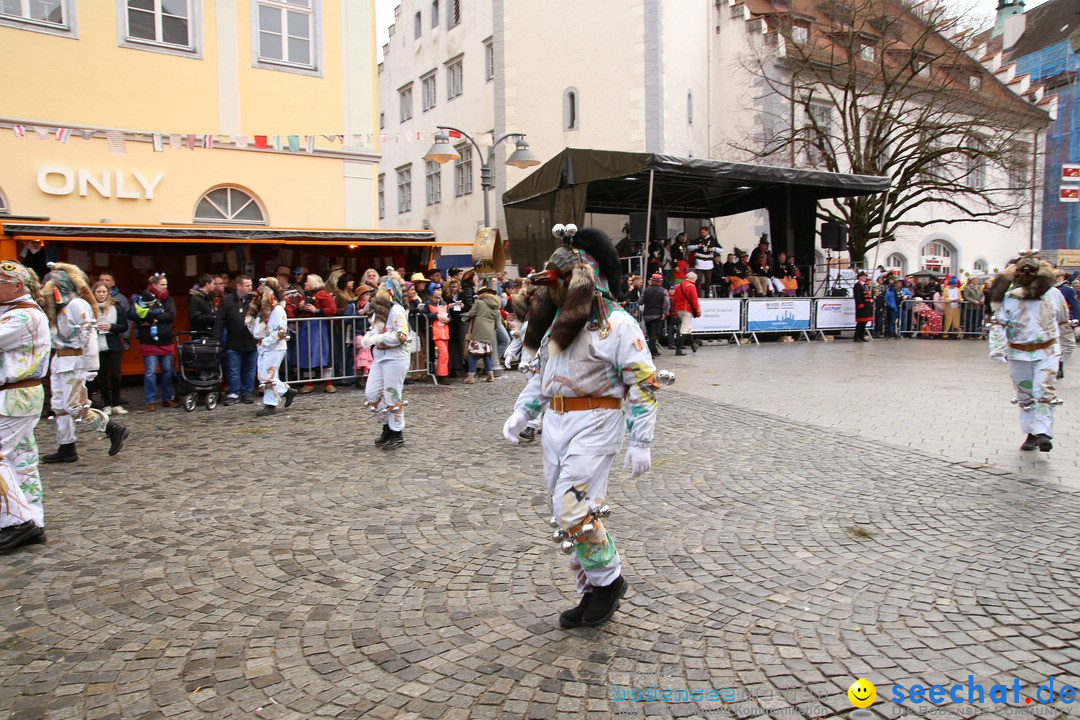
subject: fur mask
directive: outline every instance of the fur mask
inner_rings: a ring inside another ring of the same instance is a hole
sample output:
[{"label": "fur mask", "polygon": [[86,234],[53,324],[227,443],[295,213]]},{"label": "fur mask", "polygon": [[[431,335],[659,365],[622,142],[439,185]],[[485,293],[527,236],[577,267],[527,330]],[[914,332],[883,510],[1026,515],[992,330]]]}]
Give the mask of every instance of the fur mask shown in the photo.
[{"label": "fur mask", "polygon": [[[993,279],[990,289],[991,308],[996,311],[1001,304],[1006,294],[1024,300],[1040,299],[1056,283],[1056,272],[1052,266],[1033,251],[1027,251],[1020,254],[1019,258]],[[1017,272],[1021,267],[1030,267],[1036,270],[1035,278],[1026,286],[1018,283],[1016,278]]]},{"label": "fur mask", "polygon": [[43,285],[41,289],[41,301],[43,309],[49,318],[51,328],[56,329],[56,308],[66,304],[77,297],[81,297],[90,305],[92,314],[95,320],[98,316],[97,302],[89,286],[85,273],[76,266],[64,263],[49,263],[50,272],[45,276]]},{"label": "fur mask", "polygon": [[261,279],[260,284],[254,293],[246,313],[246,318],[249,320],[257,314],[263,323],[267,323],[271,312],[275,306],[283,300],[283,292],[278,281],[275,277]]}]

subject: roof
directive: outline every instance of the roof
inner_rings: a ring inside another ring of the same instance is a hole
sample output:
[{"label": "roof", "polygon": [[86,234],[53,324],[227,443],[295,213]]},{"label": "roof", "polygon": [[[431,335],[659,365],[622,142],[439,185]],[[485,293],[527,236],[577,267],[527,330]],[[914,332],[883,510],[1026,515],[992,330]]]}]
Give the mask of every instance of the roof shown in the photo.
[{"label": "roof", "polygon": [[1059,43],[1068,41],[1070,34],[1080,28],[1080,3],[1075,0],[1048,0],[1050,1],[1026,11],[1024,15],[1025,25],[1023,34],[1009,53],[1010,58],[1017,58],[1037,52]]},{"label": "roof", "polygon": [[262,226],[160,225],[75,224],[6,219],[0,216],[0,234],[11,238],[76,241],[132,242],[156,242],[167,241],[214,244],[231,241],[250,244],[307,245],[325,245],[472,246],[471,242],[446,242],[437,240],[434,232],[427,230],[394,230],[315,228],[278,228]]},{"label": "roof", "polygon": [[539,209],[549,206],[556,191],[578,185],[584,190],[584,212],[616,214],[645,211],[649,208],[650,171],[653,175],[652,207],[663,210],[671,217],[708,218],[732,215],[765,207],[783,200],[789,191],[796,191],[800,197],[814,200],[878,193],[888,189],[891,181],[886,177],[843,174],[656,154],[573,148],[566,148],[502,196],[507,209]]}]

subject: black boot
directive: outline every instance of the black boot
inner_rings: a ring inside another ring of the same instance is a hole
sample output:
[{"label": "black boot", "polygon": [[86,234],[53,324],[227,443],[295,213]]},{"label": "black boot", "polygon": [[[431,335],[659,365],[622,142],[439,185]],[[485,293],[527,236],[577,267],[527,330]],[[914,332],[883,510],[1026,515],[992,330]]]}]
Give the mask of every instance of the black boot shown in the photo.
[{"label": "black boot", "polygon": [[108,455],[113,456],[120,452],[123,447],[125,440],[129,437],[130,432],[126,427],[113,421],[108,421],[105,432],[110,441],[110,447],[108,451]]},{"label": "black boot", "polygon": [[389,440],[391,436],[391,432],[390,428],[388,424],[384,424],[380,437],[376,439],[374,444],[377,446],[384,446]]},{"label": "black boot", "polygon": [[7,527],[0,529],[0,555],[24,545],[37,544],[46,542],[45,530],[35,524],[31,519],[21,524]]},{"label": "black boot", "polygon": [[1056,379],[1064,379],[1064,369],[1063,362],[1059,362],[1059,366],[1058,370],[1056,374]]},{"label": "black boot", "polygon": [[75,443],[69,443],[60,445],[56,453],[45,455],[40,458],[41,462],[46,463],[75,462],[78,460]]},{"label": "black boot", "polygon": [[519,438],[528,442],[530,442],[534,440],[536,436],[536,430],[530,426],[526,426],[519,434]]},{"label": "black boot", "polygon": [[684,356],[685,354],[682,348],[683,346],[683,335],[679,334],[676,338],[675,344],[676,350],[675,354],[678,356]]},{"label": "black boot", "polygon": [[385,449],[395,449],[404,444],[404,440],[402,431],[390,430],[390,436],[386,442],[381,446]]},{"label": "black boot", "polygon": [[1020,448],[1023,451],[1031,451],[1036,449],[1039,445],[1040,436],[1029,433]]},{"label": "black boot", "polygon": [[697,349],[698,343],[696,343],[692,335],[690,336],[689,337],[689,341],[690,347],[693,353],[696,353]]},{"label": "black boot", "polygon": [[588,627],[593,627],[601,625],[611,619],[620,604],[619,600],[624,595],[628,585],[621,575],[607,586],[595,587],[591,593],[592,597],[585,609],[581,619],[581,625]]},{"label": "black boot", "polygon": [[582,626],[582,618],[587,610],[594,593],[590,592],[583,593],[579,604],[574,608],[564,611],[560,616],[560,626],[563,628],[573,628]]},{"label": "black boot", "polygon": [[1039,450],[1042,452],[1049,452],[1053,449],[1052,439],[1049,435],[1041,434],[1037,436]]},{"label": "black boot", "polygon": [[290,387],[287,391],[284,396],[283,401],[284,408],[288,408],[292,405],[295,398],[299,393],[297,389]]},{"label": "black boot", "polygon": [[273,416],[277,411],[277,405],[264,405],[263,409],[262,409],[254,415],[257,417]]}]

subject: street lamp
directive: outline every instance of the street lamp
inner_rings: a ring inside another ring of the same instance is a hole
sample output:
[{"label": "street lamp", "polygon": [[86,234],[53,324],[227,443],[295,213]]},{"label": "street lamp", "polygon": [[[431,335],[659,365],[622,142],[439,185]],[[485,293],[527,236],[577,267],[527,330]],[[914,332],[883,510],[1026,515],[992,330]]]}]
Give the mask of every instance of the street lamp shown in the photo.
[{"label": "street lamp", "polygon": [[495,149],[500,143],[512,138],[516,138],[516,149],[507,160],[506,164],[514,167],[525,168],[540,164],[539,158],[531,151],[523,133],[506,133],[495,140],[488,150],[486,163],[482,150],[474,138],[467,133],[451,126],[437,126],[434,144],[424,156],[425,160],[444,164],[449,161],[459,159],[460,155],[450,142],[446,130],[458,133],[469,141],[476,149],[481,162],[481,184],[484,202],[484,227],[490,227],[489,192],[495,187],[493,165]]}]

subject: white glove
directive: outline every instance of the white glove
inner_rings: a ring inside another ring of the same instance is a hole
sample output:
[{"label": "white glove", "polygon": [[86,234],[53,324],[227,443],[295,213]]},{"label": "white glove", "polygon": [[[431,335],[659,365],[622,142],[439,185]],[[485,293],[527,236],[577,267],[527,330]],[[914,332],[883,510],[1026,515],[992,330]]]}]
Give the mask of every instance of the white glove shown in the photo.
[{"label": "white glove", "polygon": [[995,362],[1001,364],[1007,364],[1008,360],[1006,356],[1002,355],[995,355],[990,358]]},{"label": "white glove", "polygon": [[519,444],[519,434],[525,427],[528,422],[528,417],[521,411],[515,411],[507,420],[504,425],[502,433],[504,438],[513,445]]},{"label": "white glove", "polygon": [[651,468],[651,452],[649,448],[631,446],[627,449],[623,467],[626,468],[632,468],[632,477],[636,478],[641,476]]},{"label": "white glove", "polygon": [[378,343],[377,336],[373,335],[365,335],[362,340],[362,346],[366,348],[370,348],[374,346]]}]

